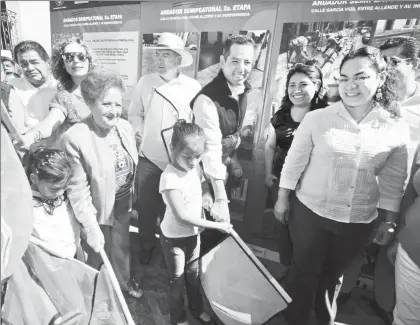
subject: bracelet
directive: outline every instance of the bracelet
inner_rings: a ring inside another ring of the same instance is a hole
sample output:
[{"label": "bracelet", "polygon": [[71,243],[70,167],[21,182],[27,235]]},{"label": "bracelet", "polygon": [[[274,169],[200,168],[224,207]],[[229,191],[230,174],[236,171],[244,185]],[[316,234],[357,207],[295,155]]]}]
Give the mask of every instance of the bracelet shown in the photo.
[{"label": "bracelet", "polygon": [[227,198],[218,198],[220,199],[216,199],[215,202],[218,202],[227,201],[227,203],[231,203],[230,202]]},{"label": "bracelet", "polygon": [[34,143],[37,143],[41,141],[42,139],[42,135],[41,131],[38,130],[34,135],[33,140],[34,138]]},{"label": "bracelet", "polygon": [[392,228],[388,230],[390,231],[388,232],[394,232],[397,228],[398,227],[396,223],[392,221],[387,221],[385,223],[389,226]]}]

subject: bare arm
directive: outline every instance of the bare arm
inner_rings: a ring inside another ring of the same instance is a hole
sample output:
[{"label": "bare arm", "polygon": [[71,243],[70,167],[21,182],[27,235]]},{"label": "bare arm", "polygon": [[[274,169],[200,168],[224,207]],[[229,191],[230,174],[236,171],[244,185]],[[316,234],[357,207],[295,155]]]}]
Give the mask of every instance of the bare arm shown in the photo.
[{"label": "bare arm", "polygon": [[276,135],[274,127],[270,124],[268,127],[268,131],[266,140],[265,145],[265,174],[267,178],[272,173],[273,163],[276,147]]},{"label": "bare arm", "polygon": [[220,229],[220,223],[209,221],[205,219],[199,218],[190,214],[188,208],[187,210],[183,203],[184,201],[182,194],[180,190],[173,189],[171,190],[166,190],[162,192],[163,197],[164,195],[165,200],[171,209],[177,219],[178,218],[188,224],[198,227],[208,228],[215,229]]},{"label": "bare arm", "polygon": [[25,142],[29,145],[37,141],[50,137],[54,132],[58,128],[63,124],[66,118],[65,114],[60,110],[56,108],[51,108],[50,112],[46,118],[31,129],[24,135],[26,141]]}]

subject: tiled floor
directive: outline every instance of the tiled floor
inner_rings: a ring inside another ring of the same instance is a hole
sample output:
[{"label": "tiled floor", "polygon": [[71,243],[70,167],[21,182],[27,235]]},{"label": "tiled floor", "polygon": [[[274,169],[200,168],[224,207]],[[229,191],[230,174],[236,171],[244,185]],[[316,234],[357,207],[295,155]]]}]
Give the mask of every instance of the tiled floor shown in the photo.
[{"label": "tiled floor", "polygon": [[[127,301],[131,312],[136,324],[147,325],[164,325],[169,324],[169,302],[168,281],[164,264],[160,251],[156,250],[149,266],[141,266],[136,259],[136,249],[137,245],[133,244],[132,254],[134,258],[132,263],[134,273],[144,291],[144,296],[139,299],[127,297]],[[352,297],[341,309],[337,318],[337,324],[346,325],[386,325],[378,316],[370,306],[371,292],[369,291],[357,288],[354,292]],[[269,325],[286,325],[279,317],[270,321]],[[136,243],[136,236],[132,233],[132,242]],[[191,325],[198,325],[198,323],[191,318]],[[317,321],[313,320],[310,325],[317,325]]]}]

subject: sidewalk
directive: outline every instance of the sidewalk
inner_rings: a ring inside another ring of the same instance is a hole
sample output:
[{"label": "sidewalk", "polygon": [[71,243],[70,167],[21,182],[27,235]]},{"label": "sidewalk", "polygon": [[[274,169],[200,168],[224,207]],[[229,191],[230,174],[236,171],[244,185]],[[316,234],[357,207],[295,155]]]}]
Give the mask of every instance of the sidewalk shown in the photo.
[{"label": "sidewalk", "polygon": [[[147,325],[165,325],[169,324],[169,281],[166,274],[165,264],[158,246],[154,252],[154,255],[150,264],[146,266],[141,265],[136,257],[138,256],[137,234],[131,232],[132,254],[133,258],[132,263],[132,269],[136,279],[144,291],[144,295],[139,299],[135,299],[131,297],[126,297],[128,305],[136,324]],[[337,319],[337,325],[385,325],[370,305],[373,293],[367,289],[356,288],[350,300],[344,305],[340,309]],[[274,276],[279,273],[276,269],[276,263],[261,259],[268,269]],[[287,325],[281,317],[276,317],[270,321],[267,325]],[[201,324],[190,318],[190,325],[199,325]],[[318,325],[314,317],[309,325]],[[254,242],[252,244],[256,244],[264,238]]]}]

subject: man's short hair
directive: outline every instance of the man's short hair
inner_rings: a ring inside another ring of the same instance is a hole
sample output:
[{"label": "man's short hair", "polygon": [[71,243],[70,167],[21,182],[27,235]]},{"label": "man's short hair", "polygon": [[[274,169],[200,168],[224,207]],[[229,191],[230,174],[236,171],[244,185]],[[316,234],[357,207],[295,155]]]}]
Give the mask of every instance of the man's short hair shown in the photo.
[{"label": "man's short hair", "polygon": [[19,55],[27,52],[32,50],[36,51],[43,61],[48,62],[49,60],[49,56],[44,48],[38,43],[34,41],[29,40],[27,41],[23,41],[17,44],[14,48],[14,57],[15,61],[19,63],[18,59]]},{"label": "man's short hair", "polygon": [[3,64],[5,62],[11,62],[14,66],[15,64],[15,62],[13,61],[14,60],[6,56],[1,56],[1,63]]},{"label": "man's short hair", "polygon": [[235,44],[240,45],[251,45],[255,46],[255,43],[253,39],[248,36],[244,35],[237,35],[235,36],[229,36],[226,40],[224,44],[223,51],[223,55],[226,60],[229,55],[230,55],[230,51],[231,47]]},{"label": "man's short hair", "polygon": [[390,38],[384,43],[379,46],[380,50],[385,50],[393,48],[400,48],[400,52],[404,57],[412,59],[420,59],[420,44],[414,37],[406,36],[396,36]]}]

